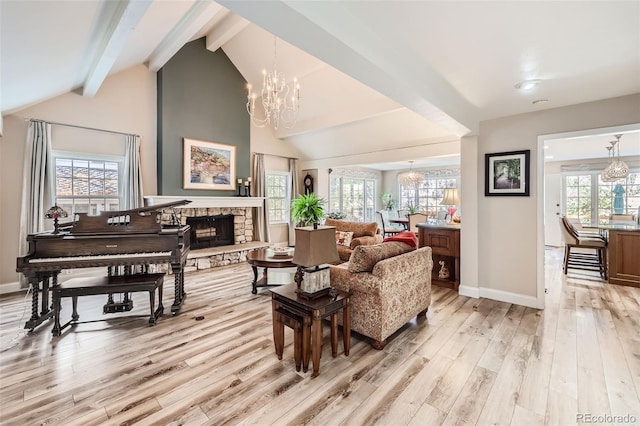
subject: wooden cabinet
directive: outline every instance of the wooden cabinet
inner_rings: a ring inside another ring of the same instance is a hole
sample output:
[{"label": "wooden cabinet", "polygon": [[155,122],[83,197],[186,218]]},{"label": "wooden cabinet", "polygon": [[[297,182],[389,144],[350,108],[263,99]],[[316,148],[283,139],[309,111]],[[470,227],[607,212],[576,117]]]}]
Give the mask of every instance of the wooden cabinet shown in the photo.
[{"label": "wooden cabinet", "polygon": [[609,273],[609,283],[614,284],[640,287],[640,230],[631,231],[610,229],[608,233]]},{"label": "wooden cabinet", "polygon": [[[418,229],[419,247],[429,246],[432,250],[433,263],[432,280],[432,284],[457,290],[460,283],[460,226],[445,224],[441,225],[422,223],[417,225]],[[444,266],[449,272],[449,278],[441,278],[441,272]]]}]

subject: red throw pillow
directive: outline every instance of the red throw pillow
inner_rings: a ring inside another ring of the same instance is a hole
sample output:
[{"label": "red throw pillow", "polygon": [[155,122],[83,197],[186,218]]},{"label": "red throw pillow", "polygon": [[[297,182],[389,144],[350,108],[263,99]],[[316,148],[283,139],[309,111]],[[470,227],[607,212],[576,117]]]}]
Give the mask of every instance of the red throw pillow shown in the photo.
[{"label": "red throw pillow", "polygon": [[383,241],[384,242],[394,241],[403,242],[414,248],[417,248],[418,240],[414,233],[407,231],[403,231],[393,236],[385,238]]}]

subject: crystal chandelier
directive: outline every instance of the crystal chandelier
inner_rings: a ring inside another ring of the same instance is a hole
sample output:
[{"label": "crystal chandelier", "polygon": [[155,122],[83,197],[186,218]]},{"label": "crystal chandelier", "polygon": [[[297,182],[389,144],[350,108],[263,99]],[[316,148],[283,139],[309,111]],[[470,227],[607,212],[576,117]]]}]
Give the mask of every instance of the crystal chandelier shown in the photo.
[{"label": "crystal chandelier", "polygon": [[623,179],[627,177],[629,173],[629,168],[625,162],[620,159],[619,151],[621,134],[615,136],[617,141],[612,141],[611,143],[613,150],[617,145],[617,155],[613,153],[611,162],[605,169],[603,175],[608,178],[615,179]]},{"label": "crystal chandelier", "polygon": [[293,81],[293,90],[287,85],[284,73],[277,70],[276,61],[276,39],[274,36],[274,65],[272,71],[267,72],[266,69],[262,71],[263,78],[263,82],[261,94],[262,105],[264,113],[262,118],[256,116],[256,112],[255,103],[257,94],[253,92],[251,84],[247,84],[247,110],[251,118],[252,123],[258,127],[264,127],[272,123],[275,130],[277,130],[281,123],[286,128],[291,128],[295,125],[299,106],[300,87],[295,77]]},{"label": "crystal chandelier", "polygon": [[405,187],[409,187],[413,186],[418,187],[424,182],[424,174],[412,171],[413,161],[409,161],[410,165],[409,172],[401,173],[398,177],[398,181]]}]

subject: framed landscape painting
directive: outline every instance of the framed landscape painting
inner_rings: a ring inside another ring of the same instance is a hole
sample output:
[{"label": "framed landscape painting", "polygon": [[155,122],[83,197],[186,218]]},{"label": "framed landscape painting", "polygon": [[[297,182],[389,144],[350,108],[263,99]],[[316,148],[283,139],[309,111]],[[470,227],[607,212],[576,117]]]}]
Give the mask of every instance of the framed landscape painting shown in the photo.
[{"label": "framed landscape painting", "polygon": [[221,190],[235,190],[236,165],[235,150],[235,146],[184,138],[184,163],[183,167],[184,179],[183,185],[184,189]]},{"label": "framed landscape painting", "polygon": [[530,150],[485,154],[485,196],[529,196],[530,156]]}]

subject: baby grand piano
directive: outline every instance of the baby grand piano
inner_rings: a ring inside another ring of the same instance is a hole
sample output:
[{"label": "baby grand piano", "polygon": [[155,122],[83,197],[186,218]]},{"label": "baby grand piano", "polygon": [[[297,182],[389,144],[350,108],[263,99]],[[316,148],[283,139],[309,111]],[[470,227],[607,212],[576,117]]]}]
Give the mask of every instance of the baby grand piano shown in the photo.
[{"label": "baby grand piano", "polygon": [[[22,272],[32,286],[32,315],[23,328],[32,330],[53,315],[53,311],[49,305],[49,288],[58,285],[58,274],[65,269],[96,267],[107,267],[110,276],[117,267],[123,266],[127,274],[131,267],[170,263],[174,277],[174,301],[170,311],[175,315],[178,311],[185,297],[183,267],[190,249],[189,226],[181,226],[174,220],[175,225],[162,225],[161,210],[191,203],[188,199],[174,202],[122,211],[107,211],[91,217],[85,213],[75,213],[75,222],[59,225],[59,232],[48,232],[28,235],[29,250],[27,256],[17,257],[17,272]],[[105,304],[105,313],[131,309],[132,305],[128,302],[129,306],[110,305],[110,311]],[[40,313],[38,311],[39,292],[42,293]]]}]

